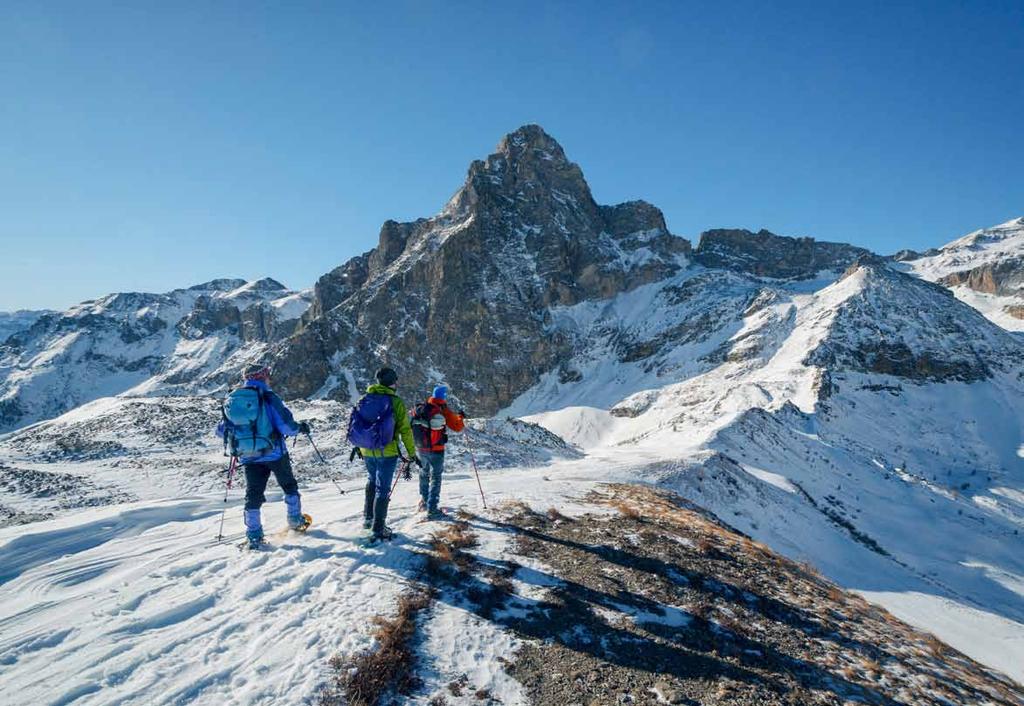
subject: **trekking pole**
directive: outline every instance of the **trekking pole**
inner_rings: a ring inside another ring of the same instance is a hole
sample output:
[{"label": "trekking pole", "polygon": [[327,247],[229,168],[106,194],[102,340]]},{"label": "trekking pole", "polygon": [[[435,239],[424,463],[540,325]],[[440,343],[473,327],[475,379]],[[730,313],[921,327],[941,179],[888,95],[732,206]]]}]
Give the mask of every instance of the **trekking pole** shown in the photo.
[{"label": "trekking pole", "polygon": [[[486,502],[475,459],[474,453],[472,449],[472,445],[468,442],[470,436],[467,432],[466,439],[467,437],[467,449],[470,454],[473,467],[481,497],[483,508],[487,510]],[[467,427],[466,432],[471,431]]]},{"label": "trekking pole", "polygon": [[411,459],[403,458],[403,466],[396,472],[394,481],[388,496],[389,502],[395,490],[400,479],[407,474],[411,463]]},{"label": "trekking pole", "polygon": [[337,480],[330,471],[330,466],[319,451],[312,438],[311,433],[307,432],[306,435],[319,460],[328,470],[328,475],[339,491],[340,494],[344,495],[345,491],[340,486]]},{"label": "trekking pole", "polygon": [[232,457],[227,473],[228,473],[224,498],[224,503],[217,540],[219,543],[223,538],[223,530],[225,519],[228,496],[230,490],[232,486],[234,472],[237,466],[237,457]]}]

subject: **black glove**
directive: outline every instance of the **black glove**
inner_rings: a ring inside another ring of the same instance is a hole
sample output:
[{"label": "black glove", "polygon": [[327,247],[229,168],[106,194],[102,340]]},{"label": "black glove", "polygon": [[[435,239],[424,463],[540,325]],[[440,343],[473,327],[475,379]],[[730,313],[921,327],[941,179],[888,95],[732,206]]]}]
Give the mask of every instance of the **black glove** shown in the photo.
[{"label": "black glove", "polygon": [[310,435],[311,431],[311,427],[307,421],[301,421],[298,425],[298,430],[300,434]]},{"label": "black glove", "polygon": [[417,456],[415,456],[410,460],[414,463],[421,469],[423,468],[423,464],[422,460]]}]

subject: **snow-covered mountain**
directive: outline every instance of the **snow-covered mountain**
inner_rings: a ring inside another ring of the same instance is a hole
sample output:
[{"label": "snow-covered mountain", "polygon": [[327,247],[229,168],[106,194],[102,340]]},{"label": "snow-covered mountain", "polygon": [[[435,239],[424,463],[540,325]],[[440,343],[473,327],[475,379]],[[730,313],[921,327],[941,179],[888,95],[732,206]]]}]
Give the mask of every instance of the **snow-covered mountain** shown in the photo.
[{"label": "snow-covered mountain", "polygon": [[990,319],[1009,330],[1024,331],[1024,217],[1014,219],[1000,225],[975,231],[940,248],[926,253],[903,252],[896,257],[912,271],[923,278],[949,286],[957,297],[981,311]]},{"label": "snow-covered mountain", "polygon": [[291,333],[311,300],[310,292],[292,292],[271,278],[250,282],[237,279],[221,279],[163,294],[121,293],[82,303],[64,312],[44,314],[0,345],[0,432],[55,416],[97,398],[118,394],[201,393],[222,387],[226,378],[235,379],[241,361],[256,356],[272,342]]},{"label": "snow-covered mountain", "polygon": [[343,433],[347,404],[384,362],[401,370],[401,394],[414,400],[442,379],[474,415],[496,415],[475,421],[467,437],[454,436],[450,462],[454,477],[469,484],[474,461],[509,502],[526,497],[555,507],[595,490],[597,481],[639,481],[669,488],[791,559],[804,561],[984,663],[1021,679],[1024,648],[1024,341],[1018,333],[1024,218],[973,234],[935,251],[883,258],[855,246],[734,229],[707,230],[695,248],[669,231],[659,210],[643,201],[603,207],[595,202],[578,166],[538,126],[527,126],[503,138],[494,154],[471,165],[466,181],[437,216],[408,223],[385,222],[378,247],[323,275],[311,292],[289,292],[275,282],[220,281],[163,295],[115,295],[40,319],[0,349],[1,428],[20,429],[0,439],[0,509],[9,524],[41,519],[78,506],[135,500],[150,506],[161,498],[198,494],[209,499],[223,481],[221,451],[210,431],[216,422],[217,396],[234,380],[242,360],[260,356],[274,361],[275,384],[314,425],[331,469],[320,467],[303,440],[293,450],[304,484],[357,479],[361,468],[348,465]]},{"label": "snow-covered mountain", "polygon": [[0,312],[0,345],[12,336],[28,329],[40,318],[45,315],[55,313],[48,310],[19,310],[12,312]]}]

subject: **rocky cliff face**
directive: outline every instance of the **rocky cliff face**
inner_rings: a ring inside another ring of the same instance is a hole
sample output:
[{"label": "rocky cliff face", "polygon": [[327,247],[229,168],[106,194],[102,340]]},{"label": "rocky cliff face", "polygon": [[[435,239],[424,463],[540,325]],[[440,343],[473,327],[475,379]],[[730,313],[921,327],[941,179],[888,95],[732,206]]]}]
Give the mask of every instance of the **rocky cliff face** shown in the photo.
[{"label": "rocky cliff face", "polygon": [[950,273],[940,278],[937,282],[949,287],[965,286],[971,289],[982,293],[1005,296],[1014,296],[1024,291],[1024,258],[1009,258],[995,262],[986,263],[970,269]]},{"label": "rocky cliff face", "polygon": [[752,274],[756,276],[783,279],[804,279],[812,277],[821,271],[841,271],[858,260],[875,257],[870,251],[842,243],[820,242],[808,237],[794,238],[780,236],[763,229],[756,233],[741,229],[717,229],[703,232],[693,258],[699,263],[709,268],[720,268]]},{"label": "rocky cliff face", "polygon": [[595,202],[579,167],[567,159],[560,145],[537,126],[526,126],[505,137],[491,156],[471,164],[466,181],[437,217],[406,223],[385,222],[377,249],[354,259],[321,278],[314,289],[314,302],[299,332],[275,351],[277,383],[290,395],[347,398],[382,364],[396,366],[405,382],[423,386],[444,379],[459,381],[459,396],[477,412],[494,412],[567,357],[571,345],[550,329],[552,310],[588,300],[604,299],[672,274],[686,266],[690,243],[669,233],[660,210],[642,201],[602,207]]}]

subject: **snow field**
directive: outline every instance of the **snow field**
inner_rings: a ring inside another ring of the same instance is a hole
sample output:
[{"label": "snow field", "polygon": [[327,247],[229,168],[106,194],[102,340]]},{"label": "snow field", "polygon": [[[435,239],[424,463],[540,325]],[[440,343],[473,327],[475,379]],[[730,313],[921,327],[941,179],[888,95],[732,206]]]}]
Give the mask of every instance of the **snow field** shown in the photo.
[{"label": "snow field", "polygon": [[[389,519],[399,536],[390,545],[366,550],[356,544],[362,535],[362,480],[346,481],[344,497],[330,483],[302,489],[305,510],[314,516],[314,526],[303,536],[283,530],[284,512],[279,493],[269,493],[263,517],[272,551],[252,553],[235,548],[241,537],[241,499],[236,493],[229,505],[225,527],[230,541],[215,543],[223,502],[213,494],[178,500],[149,502],[87,510],[63,518],[0,531],[0,680],[7,704],[277,704],[312,697],[327,677],[327,660],[336,653],[348,654],[372,647],[371,616],[391,613],[399,593],[417,578],[425,541],[441,525],[420,521],[415,511],[418,494],[415,478],[398,484]],[[525,703],[517,684],[504,674],[497,656],[510,657],[516,641],[453,602],[438,601],[422,627],[424,698],[466,672],[475,688],[487,688],[507,704]],[[562,501],[590,488],[587,461],[571,461],[541,469],[518,469],[481,474],[489,508],[506,500],[521,500],[544,510],[555,505],[570,513],[574,505]],[[445,476],[442,504],[481,513],[479,492],[473,474],[451,473]],[[507,536],[486,523],[474,523],[481,546],[473,551],[483,560],[500,557]]]}]

